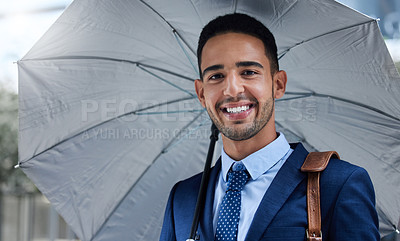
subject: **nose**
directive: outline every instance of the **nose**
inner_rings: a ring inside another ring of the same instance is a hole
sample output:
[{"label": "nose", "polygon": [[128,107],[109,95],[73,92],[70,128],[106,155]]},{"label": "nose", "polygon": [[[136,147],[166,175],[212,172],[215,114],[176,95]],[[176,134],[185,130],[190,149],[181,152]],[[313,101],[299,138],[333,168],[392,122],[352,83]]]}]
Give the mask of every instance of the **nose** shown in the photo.
[{"label": "nose", "polygon": [[235,97],[239,94],[244,92],[244,87],[241,78],[237,74],[233,73],[226,76],[225,81],[224,95],[229,96]]}]

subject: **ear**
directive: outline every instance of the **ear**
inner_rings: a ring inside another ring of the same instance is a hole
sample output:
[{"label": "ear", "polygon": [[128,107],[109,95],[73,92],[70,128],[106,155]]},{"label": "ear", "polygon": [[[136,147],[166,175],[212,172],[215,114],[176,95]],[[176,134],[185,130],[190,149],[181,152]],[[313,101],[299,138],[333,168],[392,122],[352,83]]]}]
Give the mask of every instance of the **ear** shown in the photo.
[{"label": "ear", "polygon": [[275,72],[273,79],[274,79],[274,98],[277,99],[281,98],[284,94],[286,89],[287,77],[286,72],[282,70]]},{"label": "ear", "polygon": [[199,79],[196,79],[195,82],[195,88],[197,96],[202,106],[205,107],[205,101],[204,92],[203,81]]}]

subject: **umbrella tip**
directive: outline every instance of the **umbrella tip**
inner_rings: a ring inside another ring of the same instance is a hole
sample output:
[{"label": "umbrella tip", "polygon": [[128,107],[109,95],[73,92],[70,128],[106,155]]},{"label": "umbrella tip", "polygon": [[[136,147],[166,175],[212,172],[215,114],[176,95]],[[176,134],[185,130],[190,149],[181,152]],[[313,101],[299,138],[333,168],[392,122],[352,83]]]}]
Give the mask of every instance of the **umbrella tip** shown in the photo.
[{"label": "umbrella tip", "polygon": [[18,164],[14,166],[14,169],[16,169],[20,167],[20,165]]}]

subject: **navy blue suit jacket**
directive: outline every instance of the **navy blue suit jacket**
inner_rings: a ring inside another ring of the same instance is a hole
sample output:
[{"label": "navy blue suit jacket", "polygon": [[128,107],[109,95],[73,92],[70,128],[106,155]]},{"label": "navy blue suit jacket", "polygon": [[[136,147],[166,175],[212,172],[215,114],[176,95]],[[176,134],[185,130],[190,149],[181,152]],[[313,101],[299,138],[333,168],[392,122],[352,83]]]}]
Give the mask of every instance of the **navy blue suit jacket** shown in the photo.
[{"label": "navy blue suit jacket", "polygon": [[[337,159],[331,159],[326,169],[322,172],[320,181],[321,191],[321,212],[323,241],[353,240],[366,241],[379,240],[378,219],[375,207],[375,199],[374,190],[368,174],[364,169]],[[269,188],[266,192],[258,208],[246,237],[246,241],[267,240],[297,241],[306,240],[305,232],[307,225],[306,196],[307,174],[299,171],[308,153],[301,144],[291,144],[294,151],[277,174]],[[166,209],[160,241],[185,241],[189,236],[201,179],[201,173],[175,185],[171,192]],[[206,241],[214,240],[212,211],[213,205],[215,186],[221,166],[219,160],[211,171],[204,210],[201,216],[198,231],[201,240]]]}]

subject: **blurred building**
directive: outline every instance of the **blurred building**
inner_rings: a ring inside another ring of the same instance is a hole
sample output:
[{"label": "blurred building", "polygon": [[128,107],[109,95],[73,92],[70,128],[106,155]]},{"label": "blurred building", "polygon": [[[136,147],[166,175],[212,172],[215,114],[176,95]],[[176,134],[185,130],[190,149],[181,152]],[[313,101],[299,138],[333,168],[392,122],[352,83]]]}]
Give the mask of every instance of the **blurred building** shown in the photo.
[{"label": "blurred building", "polygon": [[51,206],[49,202],[40,193],[32,193],[30,194],[20,195],[4,194],[2,202],[2,207],[3,225],[0,240],[5,241],[67,241],[77,240],[77,238],[69,227]]}]

